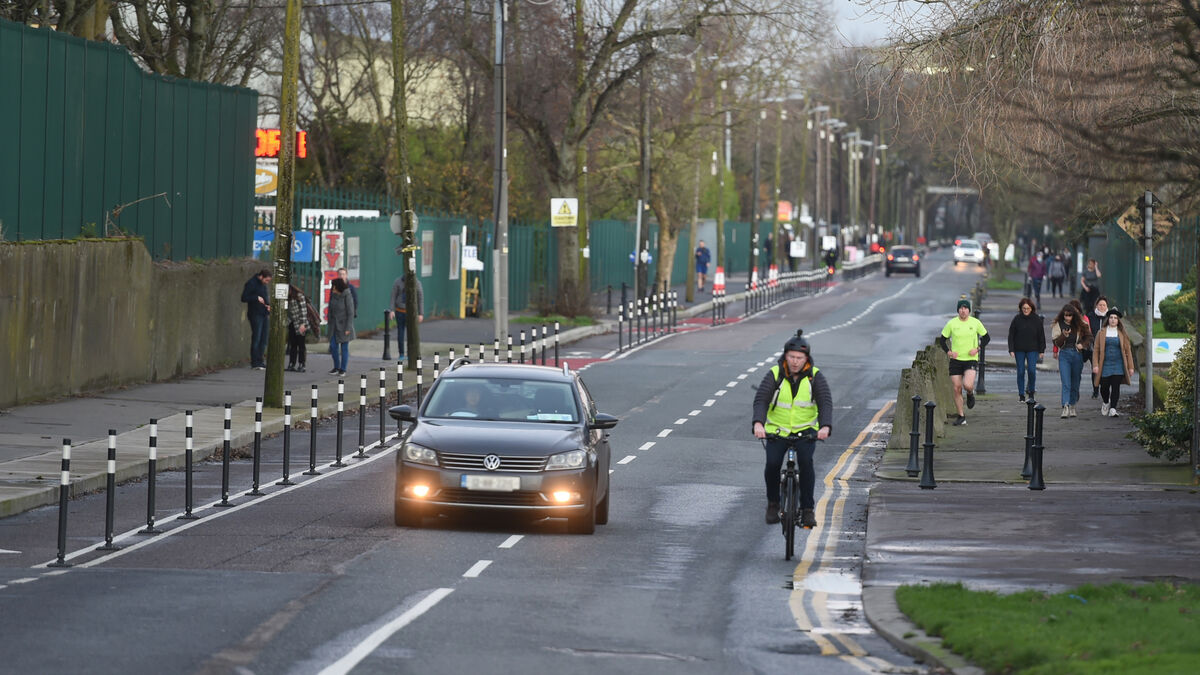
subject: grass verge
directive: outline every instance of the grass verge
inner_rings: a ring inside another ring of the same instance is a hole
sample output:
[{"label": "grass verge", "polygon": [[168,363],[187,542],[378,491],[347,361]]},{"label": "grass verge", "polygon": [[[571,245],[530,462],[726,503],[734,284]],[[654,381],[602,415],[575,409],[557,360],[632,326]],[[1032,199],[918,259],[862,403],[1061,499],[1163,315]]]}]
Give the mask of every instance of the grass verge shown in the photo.
[{"label": "grass verge", "polygon": [[1023,287],[1023,281],[1011,280],[994,276],[989,278],[987,285],[988,289],[1003,290],[1021,290]]},{"label": "grass verge", "polygon": [[937,584],[930,586],[902,586],[895,591],[899,608],[928,633],[942,637],[944,645],[990,673],[1077,674],[1121,673],[1127,675],[1196,672],[1200,657],[1200,586],[1157,583],[1138,587],[1119,583],[1099,587],[1087,585],[1059,594],[1029,591],[1008,595],[967,590],[960,584]]},{"label": "grass verge", "polygon": [[1167,331],[1161,319],[1154,320],[1154,338],[1181,338],[1185,339],[1191,336],[1191,333],[1181,332],[1175,332]]},{"label": "grass verge", "polygon": [[567,317],[560,315],[551,315],[547,316],[518,316],[510,318],[510,323],[541,325],[544,324],[551,328],[556,321],[560,324],[560,327],[571,327],[588,326],[596,324],[596,320],[592,317],[587,316]]}]

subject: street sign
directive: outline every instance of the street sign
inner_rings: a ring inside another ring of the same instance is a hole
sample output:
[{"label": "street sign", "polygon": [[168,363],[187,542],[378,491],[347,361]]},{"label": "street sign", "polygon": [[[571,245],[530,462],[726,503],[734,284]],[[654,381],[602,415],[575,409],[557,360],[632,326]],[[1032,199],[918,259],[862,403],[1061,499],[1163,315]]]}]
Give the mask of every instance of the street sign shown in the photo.
[{"label": "street sign", "polygon": [[[291,262],[314,262],[314,250],[313,231],[293,231]],[[271,247],[274,237],[274,231],[267,229],[254,231],[253,251],[255,259],[269,259]]]},{"label": "street sign", "polygon": [[[1145,229],[1144,213],[1139,203],[1134,203],[1118,219],[1118,224],[1130,237],[1139,242],[1143,240]],[[1153,236],[1154,242],[1159,241],[1169,233],[1173,227],[1179,220],[1177,216],[1169,210],[1159,204],[1156,198],[1153,213]]]},{"label": "street sign", "polygon": [[577,198],[551,198],[551,223],[552,227],[572,227],[577,226],[578,202]]}]

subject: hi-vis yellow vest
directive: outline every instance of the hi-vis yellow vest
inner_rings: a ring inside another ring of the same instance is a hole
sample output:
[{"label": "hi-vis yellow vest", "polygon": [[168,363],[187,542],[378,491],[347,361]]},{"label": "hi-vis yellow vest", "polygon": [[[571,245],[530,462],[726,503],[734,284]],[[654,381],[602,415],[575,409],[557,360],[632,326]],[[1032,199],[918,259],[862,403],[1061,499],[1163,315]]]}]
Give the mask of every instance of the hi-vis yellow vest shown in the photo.
[{"label": "hi-vis yellow vest", "polygon": [[[817,428],[818,409],[812,398],[812,377],[801,378],[798,390],[794,399],[792,393],[792,387],[786,383],[786,378],[780,381],[779,364],[770,369],[773,376],[779,382],[774,403],[769,407],[765,427],[766,433],[787,436],[804,430]],[[812,376],[819,372],[817,368],[812,367]]]}]

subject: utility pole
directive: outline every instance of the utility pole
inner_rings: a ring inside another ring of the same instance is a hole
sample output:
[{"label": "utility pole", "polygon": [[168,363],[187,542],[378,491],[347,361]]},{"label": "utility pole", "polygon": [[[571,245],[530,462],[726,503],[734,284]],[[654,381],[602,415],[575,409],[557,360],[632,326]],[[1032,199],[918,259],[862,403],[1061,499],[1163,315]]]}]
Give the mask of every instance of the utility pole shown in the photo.
[{"label": "utility pole", "polygon": [[755,138],[754,142],[751,199],[752,213],[749,252],[749,265],[748,269],[749,279],[753,280],[755,271],[757,267],[761,217],[761,209],[759,204],[760,184],[760,148],[761,124],[766,115],[766,111],[760,108],[755,127]]},{"label": "utility pole", "polygon": [[1145,347],[1145,381],[1143,385],[1145,405],[1145,411],[1148,415],[1154,411],[1153,402],[1154,397],[1153,388],[1153,283],[1154,278],[1153,259],[1153,214],[1155,197],[1150,190],[1146,190],[1143,197],[1144,221],[1144,290],[1145,300],[1144,304],[1146,332],[1144,343]]},{"label": "utility pole", "polygon": [[776,136],[773,190],[774,215],[773,220],[773,230],[774,260],[781,263],[786,260],[783,248],[782,226],[779,211],[781,184],[781,156],[783,136],[783,127],[787,117],[787,111],[783,108],[784,104],[780,101],[779,108],[779,117]]},{"label": "utility pole", "polygon": [[284,364],[287,317],[287,291],[290,281],[294,212],[294,184],[296,124],[298,101],[299,44],[302,0],[287,0],[285,13],[284,51],[280,103],[280,135],[279,182],[277,194],[277,215],[272,249],[274,285],[271,303],[267,358],[267,369],[265,373],[263,402],[266,407],[283,408]]},{"label": "utility pole", "polygon": [[[717,160],[718,192],[717,205],[716,266],[725,266],[724,205],[724,184],[727,160],[727,148],[725,143],[728,124],[728,112],[724,116],[725,121],[722,125],[717,144]],[[722,113],[722,95],[727,86],[726,80],[722,79],[716,92],[716,105],[718,114]]]},{"label": "utility pole", "polygon": [[393,129],[397,151],[397,172],[404,245],[402,252],[405,282],[406,332],[408,369],[416,369],[416,363],[420,356],[419,318],[424,309],[418,306],[414,254],[417,248],[415,240],[417,221],[412,199],[407,142],[407,136],[405,15],[403,0],[391,0],[393,83],[392,107]]},{"label": "utility pole", "polygon": [[494,54],[494,176],[493,199],[494,226],[492,260],[494,307],[494,337],[502,342],[506,339],[508,331],[508,235],[508,187],[506,145],[506,81],[505,58],[505,17],[506,7],[503,0],[493,0]]},{"label": "utility pole", "polygon": [[636,260],[635,299],[648,295],[647,286],[648,269],[645,258],[648,254],[649,227],[645,217],[648,206],[650,175],[650,158],[648,69],[644,67],[639,75],[639,95],[640,117],[639,133],[640,151],[640,187],[637,218]]}]

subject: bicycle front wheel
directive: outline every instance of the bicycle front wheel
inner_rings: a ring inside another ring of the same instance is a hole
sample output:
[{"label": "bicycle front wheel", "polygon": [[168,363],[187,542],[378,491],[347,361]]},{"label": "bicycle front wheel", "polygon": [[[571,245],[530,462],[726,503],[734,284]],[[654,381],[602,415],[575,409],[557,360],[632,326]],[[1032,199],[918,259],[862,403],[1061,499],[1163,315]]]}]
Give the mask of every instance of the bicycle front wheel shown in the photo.
[{"label": "bicycle front wheel", "polygon": [[785,541],[785,560],[791,560],[794,554],[794,544],[796,528],[797,508],[797,479],[795,475],[790,474],[785,477],[782,488],[781,501],[782,512],[781,519]]}]

